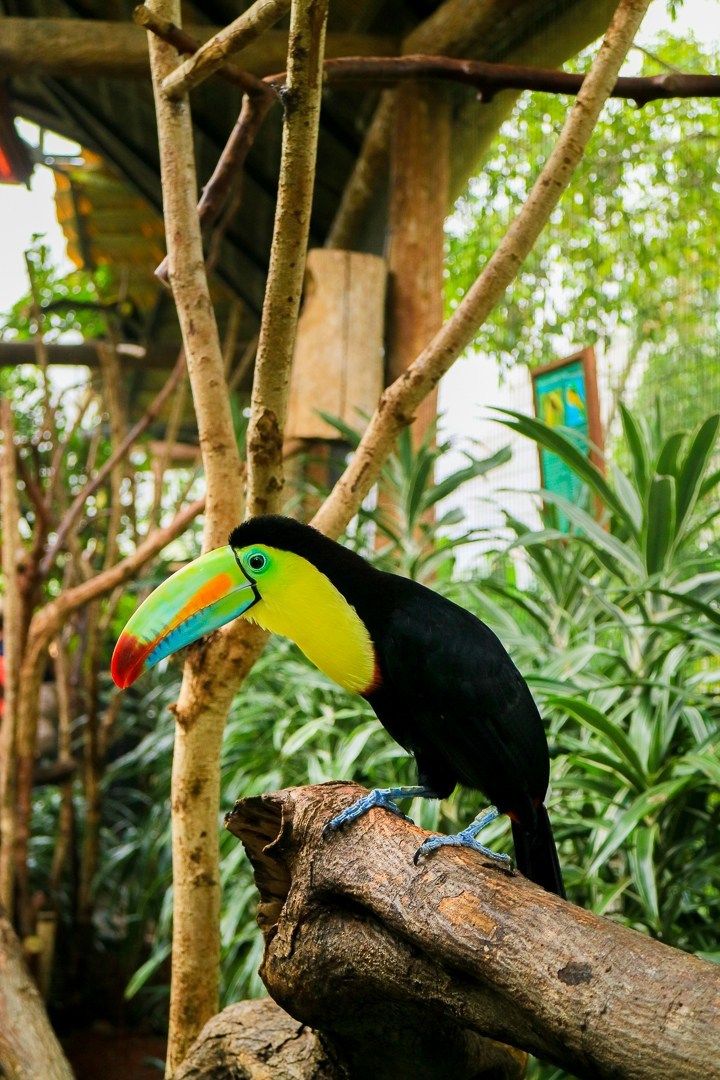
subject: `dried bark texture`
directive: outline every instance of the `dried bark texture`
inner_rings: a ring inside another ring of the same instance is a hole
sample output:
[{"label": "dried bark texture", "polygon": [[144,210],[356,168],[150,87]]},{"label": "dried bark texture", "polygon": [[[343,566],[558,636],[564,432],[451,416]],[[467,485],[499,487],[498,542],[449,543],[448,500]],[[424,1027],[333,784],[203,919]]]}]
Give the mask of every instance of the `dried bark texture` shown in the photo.
[{"label": "dried bark texture", "polygon": [[173,1080],[263,1080],[335,1080],[337,1075],[314,1032],[288,1015],[269,999],[242,1002],[228,1007],[207,1023],[191,1048],[186,1059],[174,1075]]},{"label": "dried bark texture", "polygon": [[21,946],[6,916],[0,910],[0,1074],[9,1080],[73,1080],[73,1074],[48,1020],[41,997],[24,964]]},{"label": "dried bark texture", "polygon": [[328,535],[337,536],[349,522],[375,481],[399,431],[412,421],[415,410],[433,389],[472,339],[511,283],[564,192],[590,138],[600,112],[616,80],[619,70],[649,4],[649,0],[621,0],[598,53],[570,112],[555,146],[525,203],[500,244],[454,313],[403,375],[386,390],[350,463],[323,506],[313,520],[313,524]]},{"label": "dried bark texture", "polygon": [[0,904],[9,914],[13,912],[14,869],[13,852],[15,817],[15,782],[14,767],[17,714],[18,671],[20,662],[22,627],[22,600],[19,588],[17,569],[17,558],[20,539],[18,525],[20,516],[17,489],[17,464],[11,405],[6,397],[0,400],[0,428],[2,432],[2,457],[0,461],[0,488],[2,527],[2,570],[3,582],[4,710],[0,726]]},{"label": "dried bark texture", "polygon": [[161,89],[170,99],[177,99],[222,66],[228,57],[238,52],[257,38],[287,13],[291,6],[290,0],[257,0],[254,4],[207,42],[197,52],[163,80]]},{"label": "dried bark texture", "polygon": [[[225,823],[244,842],[253,865],[261,900],[258,919],[267,941],[262,976],[275,1000],[299,1020],[373,1055],[376,1041],[384,1052],[389,1040],[377,1039],[373,1023],[388,1016],[419,1028],[436,1036],[446,1023],[520,1047],[581,1076],[649,1080],[707,1080],[720,1075],[720,970],[715,966],[562,901],[519,876],[497,870],[472,851],[447,847],[414,867],[413,854],[428,834],[410,822],[377,809],[328,841],[322,839],[323,824],[362,793],[356,785],[335,783],[287,790],[238,802]],[[350,1075],[384,1077],[382,1053],[376,1067]],[[421,1076],[411,1055],[404,1071],[386,1074]],[[462,1076],[449,1066],[443,1076]]]},{"label": "dried bark texture", "polygon": [[271,254],[256,359],[247,442],[248,477],[247,511],[250,517],[279,509],[283,483],[283,431],[288,402],[290,374],[305,267],[314,186],[328,0],[294,0],[291,11],[287,85],[282,95],[285,111],[279,184]]}]

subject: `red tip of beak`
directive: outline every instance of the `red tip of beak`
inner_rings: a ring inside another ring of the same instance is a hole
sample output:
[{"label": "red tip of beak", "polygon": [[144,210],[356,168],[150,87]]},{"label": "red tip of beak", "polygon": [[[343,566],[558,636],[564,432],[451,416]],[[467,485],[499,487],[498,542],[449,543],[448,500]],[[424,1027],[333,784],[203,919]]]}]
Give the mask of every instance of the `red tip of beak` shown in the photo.
[{"label": "red tip of beak", "polygon": [[154,643],[143,644],[130,634],[122,633],[116,644],[111,661],[110,669],[113,680],[120,689],[125,689],[134,683],[142,672],[145,661],[152,650]]}]

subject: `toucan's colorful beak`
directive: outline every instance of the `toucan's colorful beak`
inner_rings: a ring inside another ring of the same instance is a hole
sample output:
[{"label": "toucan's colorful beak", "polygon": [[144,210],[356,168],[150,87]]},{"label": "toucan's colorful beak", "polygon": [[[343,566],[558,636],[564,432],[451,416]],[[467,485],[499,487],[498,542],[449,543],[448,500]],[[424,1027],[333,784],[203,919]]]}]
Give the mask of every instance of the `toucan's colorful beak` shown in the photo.
[{"label": "toucan's colorful beak", "polygon": [[144,672],[169,655],[225,624],[249,609],[259,598],[256,586],[242,571],[230,545],[205,554],[171,576],[146,599],[128,622],[118,640],[111,661],[111,674],[116,685],[122,689],[127,688]]}]

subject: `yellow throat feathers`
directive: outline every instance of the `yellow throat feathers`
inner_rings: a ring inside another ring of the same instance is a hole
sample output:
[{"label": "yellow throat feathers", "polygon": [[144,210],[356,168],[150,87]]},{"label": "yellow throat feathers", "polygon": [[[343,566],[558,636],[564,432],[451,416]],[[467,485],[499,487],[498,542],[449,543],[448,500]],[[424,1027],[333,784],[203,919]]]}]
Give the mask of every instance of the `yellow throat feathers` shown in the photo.
[{"label": "yellow throat feathers", "polygon": [[265,629],[293,640],[312,663],[330,678],[348,691],[360,693],[370,688],[375,672],[375,653],[368,631],[355,610],[326,576],[308,561],[297,554],[268,547],[272,568],[256,582],[262,599],[250,609],[247,617]]}]

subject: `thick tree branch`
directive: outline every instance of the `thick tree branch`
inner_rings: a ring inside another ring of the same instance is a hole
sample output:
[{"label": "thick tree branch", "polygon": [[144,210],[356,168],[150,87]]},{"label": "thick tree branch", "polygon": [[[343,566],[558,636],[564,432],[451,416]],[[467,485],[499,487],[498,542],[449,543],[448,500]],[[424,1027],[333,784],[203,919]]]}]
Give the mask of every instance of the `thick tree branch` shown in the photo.
[{"label": "thick tree branch", "polygon": [[452,316],[402,376],[386,390],[349,465],[314,519],[313,524],[328,535],[338,536],[347,525],[376,480],[398,433],[412,421],[414,410],[432,390],[470,342],[513,280],[568,185],[573,172],[582,157],[603,106],[615,83],[620,68],[649,4],[649,0],[621,0],[598,53],[570,111],[557,142],[523,206],[498,247]]},{"label": "thick tree branch", "polygon": [[279,184],[272,245],[256,358],[247,441],[247,511],[250,517],[273,511],[279,507],[283,483],[283,431],[287,409],[290,376],[305,267],[314,186],[322,81],[322,68],[328,0],[293,0],[288,53],[288,80],[283,95],[285,111]]},{"label": "thick tree branch", "polygon": [[208,77],[225,63],[227,57],[243,49],[283,17],[291,7],[290,0],[257,0],[254,4],[207,42],[190,58],[162,80],[162,91],[171,99],[179,99],[182,95]]},{"label": "thick tree branch", "polygon": [[172,1080],[217,1080],[221,1077],[242,1076],[242,1080],[311,1080],[335,1080],[335,1072],[316,1034],[306,1026],[294,1020],[270,999],[241,1002],[229,1006],[207,1023],[189,1051],[187,1057],[175,1074]]},{"label": "thick tree branch", "polygon": [[438,1064],[437,1072],[419,1073],[427,1044],[450,1057],[458,1046],[442,1041],[446,1023],[529,1051],[578,1075],[633,1080],[703,1080],[715,1074],[720,1046],[720,970],[715,966],[562,901],[520,877],[497,870],[472,851],[449,847],[414,866],[413,855],[428,833],[378,808],[327,841],[321,836],[324,824],[363,792],[355,785],[335,783],[287,790],[238,802],[226,820],[227,827],[244,842],[253,865],[260,898],[258,919],[267,943],[261,976],[278,1004],[345,1051],[349,1076],[398,1077],[383,1064],[392,1051],[386,1032],[378,1039],[374,1020],[397,1025],[396,1038],[407,1047],[404,1075],[473,1076]]}]

